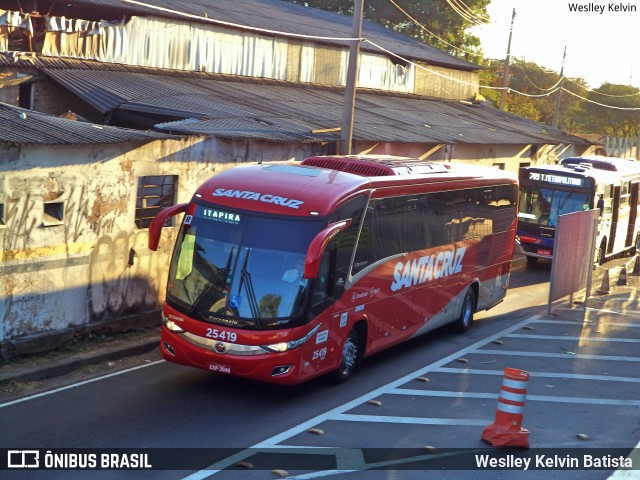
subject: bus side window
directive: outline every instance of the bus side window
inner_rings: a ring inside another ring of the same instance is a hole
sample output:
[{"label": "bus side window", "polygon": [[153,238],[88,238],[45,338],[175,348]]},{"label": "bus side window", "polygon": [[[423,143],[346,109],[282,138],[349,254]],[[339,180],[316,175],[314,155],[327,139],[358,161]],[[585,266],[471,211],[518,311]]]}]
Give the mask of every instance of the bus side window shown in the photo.
[{"label": "bus side window", "polygon": [[488,202],[490,209],[490,219],[492,223],[492,233],[496,233],[506,231],[511,225],[517,203],[517,187],[514,185],[504,185],[493,188],[491,197]]}]

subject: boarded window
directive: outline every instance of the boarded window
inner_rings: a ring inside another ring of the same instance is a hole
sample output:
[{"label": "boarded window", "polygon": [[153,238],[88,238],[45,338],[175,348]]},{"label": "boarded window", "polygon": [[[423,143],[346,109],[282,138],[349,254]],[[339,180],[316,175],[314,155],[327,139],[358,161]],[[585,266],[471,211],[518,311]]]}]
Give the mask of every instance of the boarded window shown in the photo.
[{"label": "boarded window", "polygon": [[178,176],[172,175],[164,176],[145,176],[139,177],[135,216],[135,223],[138,228],[148,228],[155,215],[161,210],[175,204],[176,198]]}]

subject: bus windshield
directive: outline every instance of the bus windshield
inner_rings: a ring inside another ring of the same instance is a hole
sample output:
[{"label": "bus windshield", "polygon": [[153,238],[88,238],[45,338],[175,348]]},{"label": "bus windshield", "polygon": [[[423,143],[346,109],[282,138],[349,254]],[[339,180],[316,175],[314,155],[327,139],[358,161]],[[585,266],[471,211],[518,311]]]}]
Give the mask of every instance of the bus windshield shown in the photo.
[{"label": "bus windshield", "polygon": [[555,189],[533,186],[521,186],[520,193],[520,204],[518,218],[518,222],[542,225],[557,226],[557,216],[584,210],[589,210],[591,202],[590,195],[584,191],[572,191]]},{"label": "bus windshield", "polygon": [[167,297],[177,309],[192,317],[211,322],[243,326],[247,328],[272,328],[292,325],[299,321],[307,291],[308,280],[303,278],[304,266],[307,249],[311,241],[320,230],[322,219],[260,216],[245,212],[198,205],[193,215],[186,217],[177,240],[170,268]]}]

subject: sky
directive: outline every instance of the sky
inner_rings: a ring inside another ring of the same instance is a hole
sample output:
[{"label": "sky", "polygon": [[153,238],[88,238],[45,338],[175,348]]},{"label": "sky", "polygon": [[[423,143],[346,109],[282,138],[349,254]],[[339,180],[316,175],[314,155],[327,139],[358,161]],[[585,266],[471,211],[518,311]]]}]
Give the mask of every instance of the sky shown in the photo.
[{"label": "sky", "polygon": [[[541,66],[559,73],[563,65],[563,53],[566,46],[566,56],[564,62],[564,76],[584,79],[591,88],[597,88],[604,82],[640,87],[640,0],[631,0],[619,2],[572,0],[492,0],[486,9],[491,19],[491,24],[473,28],[471,32],[480,38],[486,58],[506,59],[512,13],[514,8],[516,12],[511,43],[511,57],[534,62]],[[627,6],[628,11],[609,11],[609,5]],[[570,6],[580,6],[591,11],[571,11]]]}]

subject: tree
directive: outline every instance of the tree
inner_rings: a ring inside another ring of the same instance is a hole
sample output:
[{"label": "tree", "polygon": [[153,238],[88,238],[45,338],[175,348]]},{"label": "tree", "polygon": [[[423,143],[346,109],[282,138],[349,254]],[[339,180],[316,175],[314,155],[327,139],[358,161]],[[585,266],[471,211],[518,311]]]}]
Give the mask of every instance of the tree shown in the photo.
[{"label": "tree", "polygon": [[[462,2],[455,0],[403,0],[401,7],[390,0],[364,0],[363,12],[364,18],[398,32],[413,37],[450,54],[478,64],[483,60],[479,38],[465,31],[471,26],[489,22],[486,8],[491,0],[466,0]],[[354,0],[284,0],[290,2],[346,15],[353,15]]]},{"label": "tree", "polygon": [[[586,85],[582,79],[564,79],[560,83],[560,76],[557,72],[547,70],[533,62],[529,62],[516,58],[511,61],[509,78],[507,83],[509,90],[505,107],[506,111],[549,125],[553,124],[558,98],[558,92],[560,88],[579,94],[579,90]],[[564,91],[561,96],[559,128],[569,130],[575,122],[569,113],[577,113],[581,104],[581,99]],[[490,87],[503,87],[504,61],[492,60],[481,77],[481,84]],[[494,89],[483,88],[480,92],[497,107],[502,92]]]},{"label": "tree", "polygon": [[[588,92],[587,97],[589,101],[584,102],[585,117],[580,126],[584,130],[589,130],[594,133],[624,138],[637,138],[640,134],[640,89],[630,86],[605,83],[598,88]],[[631,110],[635,107],[639,110]]]}]

